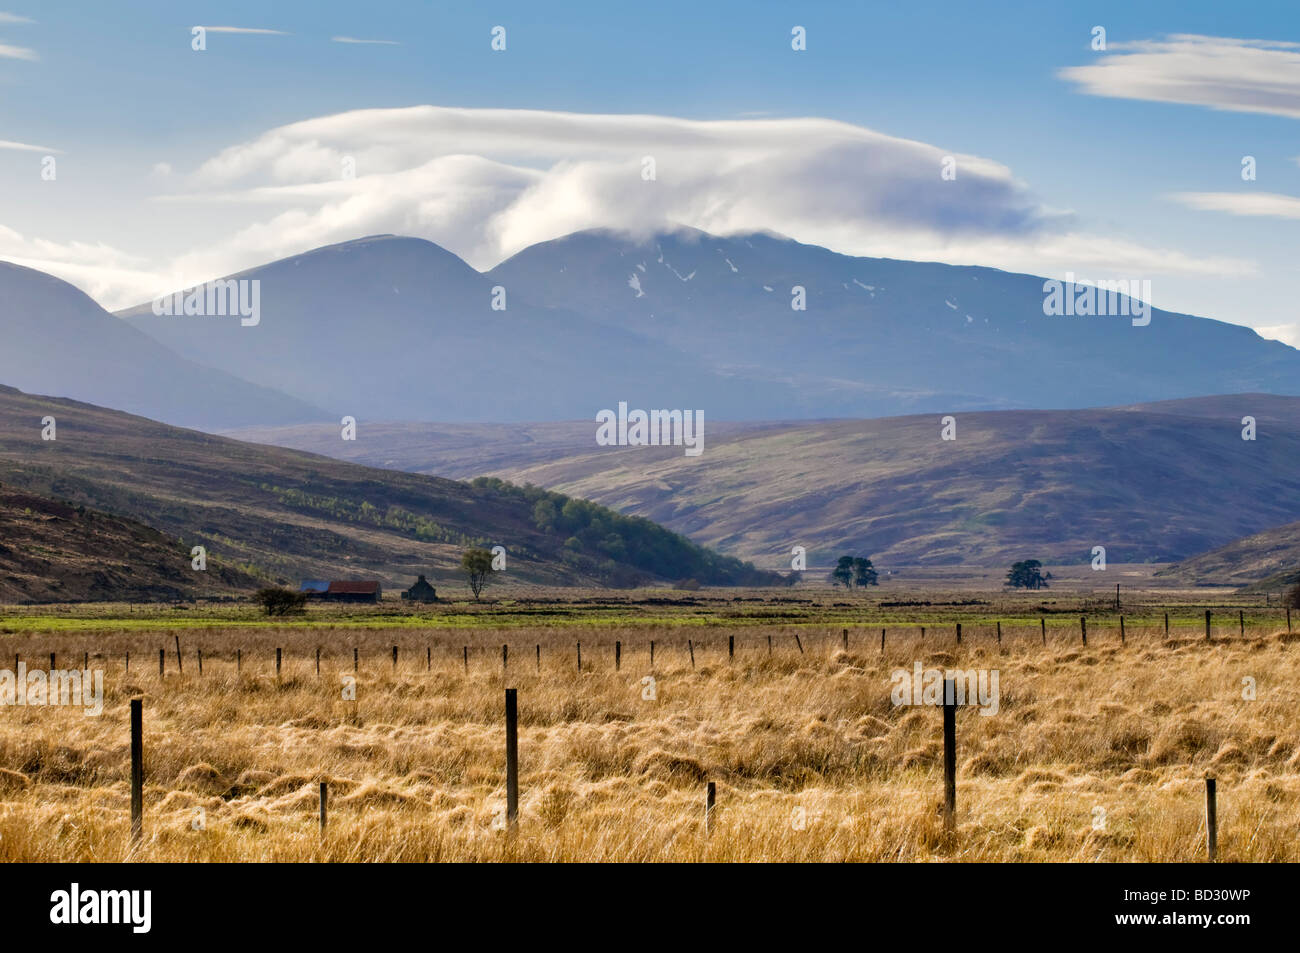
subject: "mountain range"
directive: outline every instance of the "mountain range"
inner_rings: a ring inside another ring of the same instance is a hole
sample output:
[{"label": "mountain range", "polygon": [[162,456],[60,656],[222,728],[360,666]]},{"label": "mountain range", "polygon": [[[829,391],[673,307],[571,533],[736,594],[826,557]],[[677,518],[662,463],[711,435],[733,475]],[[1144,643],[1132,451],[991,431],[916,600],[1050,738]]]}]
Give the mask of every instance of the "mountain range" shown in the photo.
[{"label": "mountain range", "polygon": [[432,242],[395,236],[376,236],[319,249],[232,275],[227,280],[260,282],[261,316],[256,326],[244,327],[237,318],[158,316],[149,302],[120,313],[124,319],[182,357],[327,410],[332,419],[510,423],[586,419],[625,400],[633,407],[703,410],[707,420],[793,420],[1003,409],[1084,408],[1228,393],[1300,394],[1300,351],[1241,326],[1153,309],[1146,327],[1126,316],[1047,317],[1043,279],[985,268],[853,257],[767,234],[723,238],[685,228],[639,239],[605,231],[588,231],[531,246],[483,274]]}]

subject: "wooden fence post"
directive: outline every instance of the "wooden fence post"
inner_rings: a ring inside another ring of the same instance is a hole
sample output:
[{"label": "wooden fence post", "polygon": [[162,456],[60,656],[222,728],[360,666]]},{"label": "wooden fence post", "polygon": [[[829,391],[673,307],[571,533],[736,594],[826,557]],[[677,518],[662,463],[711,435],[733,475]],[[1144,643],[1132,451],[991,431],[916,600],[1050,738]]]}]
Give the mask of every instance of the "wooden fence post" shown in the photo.
[{"label": "wooden fence post", "polygon": [[842,645],[843,651],[848,652],[848,632],[847,628],[842,630]]},{"label": "wooden fence post", "polygon": [[881,634],[881,646],[880,650],[882,654],[885,651],[886,629],[882,627]]},{"label": "wooden fence post", "polygon": [[279,680],[281,675],[282,655],[282,648],[277,646],[276,653],[276,675],[277,681]]},{"label": "wooden fence post", "polygon": [[1207,609],[1205,612],[1205,623],[1206,641],[1211,640],[1211,610]]},{"label": "wooden fence post", "polygon": [[1286,622],[1288,634],[1291,630],[1291,609],[1288,605],[1286,612]]},{"label": "wooden fence post", "polygon": [[1047,643],[1046,637],[1045,618],[1040,618],[1040,624],[1042,643],[1045,646]]},{"label": "wooden fence post", "polygon": [[956,623],[956,644],[959,645],[961,644],[962,629],[962,623]]},{"label": "wooden fence post", "polygon": [[580,674],[582,670],[581,647],[580,642],[576,642],[577,650],[577,670]]},{"label": "wooden fence post", "polygon": [[655,640],[650,640],[650,645],[649,649],[650,657],[650,664],[652,668],[654,664],[655,644]]},{"label": "wooden fence post", "polygon": [[1086,646],[1087,642],[1087,634],[1086,617],[1081,617],[1080,621],[1081,625],[1081,632],[1082,644]]},{"label": "wooden fence post", "polygon": [[129,674],[129,651],[125,651],[125,671]]},{"label": "wooden fence post", "polygon": [[1119,620],[1121,643],[1124,644],[1126,640],[1125,625],[1124,617],[1120,615]]},{"label": "wooden fence post", "polygon": [[164,677],[165,673],[165,650],[161,648],[159,650],[159,673],[160,679]]},{"label": "wooden fence post", "polygon": [[616,640],[615,647],[615,659],[616,671],[621,670],[621,641]]},{"label": "wooden fence post", "polygon": [[1211,863],[1215,862],[1217,853],[1217,816],[1216,793],[1216,779],[1207,776],[1206,781],[1206,813],[1208,858]]},{"label": "wooden fence post", "polygon": [[729,661],[734,659],[734,635],[729,635]]},{"label": "wooden fence post", "polygon": [[130,700],[131,760],[131,841],[133,847],[138,846],[142,838],[143,828],[143,753],[142,730],[142,699],[137,697]]},{"label": "wooden fence post", "polygon": [[328,791],[327,782],[322,781],[319,785],[319,823],[321,836],[325,836],[327,825],[328,799]]},{"label": "wooden fence post", "polygon": [[467,674],[468,671],[468,651],[467,646],[463,646],[463,653],[464,669]]},{"label": "wooden fence post", "polygon": [[[768,651],[769,657],[772,655],[772,639],[771,634],[767,636]],[[1289,624],[1288,627],[1289,630]]]},{"label": "wooden fence post", "polygon": [[237,675],[242,671],[242,649],[237,649]]},{"label": "wooden fence post", "polygon": [[398,659],[398,646],[393,644],[392,649],[392,667],[394,672],[396,671]]},{"label": "wooden fence post", "polygon": [[502,644],[502,655],[503,673],[508,669],[508,644]]},{"label": "wooden fence post", "polygon": [[198,673],[201,677],[203,673],[202,655],[201,647],[196,649],[197,657]]},{"label": "wooden fence post", "polygon": [[706,837],[711,834],[712,824],[712,816],[716,801],[716,783],[708,780],[706,790],[705,819],[705,833]]},{"label": "wooden fence post", "polygon": [[1239,615],[1240,635],[1244,638],[1244,610],[1239,610]]},{"label": "wooden fence post", "polygon": [[1167,639],[1170,633],[1169,614],[1166,612],[1164,615],[1164,621],[1165,635]]},{"label": "wooden fence post", "polygon": [[996,621],[997,637],[997,644],[1000,646],[1002,642],[1002,629],[1000,620]]},{"label": "wooden fence post", "polygon": [[692,667],[694,670],[695,666],[695,658],[693,648],[693,644],[692,640],[688,638],[688,649],[690,656]]},{"label": "wooden fence post", "polygon": [[536,664],[536,669],[537,673],[540,673],[540,663],[541,659],[540,644],[535,644]]},{"label": "wooden fence post", "polygon": [[[88,651],[83,653],[83,669],[88,670],[89,667],[88,662]],[[200,667],[201,669],[201,662]]]},{"label": "wooden fence post", "polygon": [[956,764],[955,715],[956,708],[955,683],[954,679],[946,679],[944,685],[943,711],[944,779],[944,796],[943,825],[945,832],[955,831],[956,821],[956,785],[955,780]]},{"label": "wooden fence post", "polygon": [[174,633],[175,644],[178,663],[178,674],[183,675],[183,662],[178,634]]},{"label": "wooden fence post", "polygon": [[507,817],[508,828],[512,831],[517,828],[518,818],[518,750],[517,727],[517,689],[508,688],[505,695],[506,735],[506,761],[507,777],[506,781]]},{"label": "wooden fence post", "polygon": [[805,653],[804,652],[801,642],[797,633],[795,633],[794,637],[800,653],[801,655]]},{"label": "wooden fence post", "polygon": [[315,667],[316,673],[319,677],[320,671],[320,666],[321,648],[319,645],[316,650],[315,657]]},{"label": "wooden fence post", "polygon": [[920,638],[924,642],[926,629],[923,625],[920,629]]},{"label": "wooden fence post", "polygon": [[57,667],[56,662],[56,653],[52,651],[49,655],[49,670],[51,675]]}]

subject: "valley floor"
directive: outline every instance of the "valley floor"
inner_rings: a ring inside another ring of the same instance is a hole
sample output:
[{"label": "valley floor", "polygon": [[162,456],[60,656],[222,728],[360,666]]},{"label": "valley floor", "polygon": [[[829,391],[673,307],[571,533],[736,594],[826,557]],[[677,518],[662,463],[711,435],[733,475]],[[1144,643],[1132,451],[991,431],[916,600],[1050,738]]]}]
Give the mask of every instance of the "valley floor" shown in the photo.
[{"label": "valley floor", "polygon": [[[20,608],[0,613],[0,666],[88,668],[104,672],[103,713],[96,718],[75,707],[0,707],[0,860],[624,860],[823,860],[1182,861],[1205,857],[1204,777],[1217,778],[1220,860],[1300,861],[1300,738],[1296,731],[1300,639],[1276,607],[1216,608],[1209,642],[1201,604],[1144,591],[1120,617],[1094,596],[1042,606],[1044,594],[954,593],[948,603],[792,591],[712,592],[572,595],[545,600],[318,611],[298,619],[263,621],[248,606]],[[996,714],[972,705],[957,711],[957,830],[949,837],[942,829],[941,712],[933,705],[894,705],[894,671],[911,672],[923,669],[998,671]],[[144,842],[133,850],[129,836],[129,698],[144,698]],[[519,691],[520,818],[517,834],[504,831],[505,770],[503,700],[507,686]],[[317,815],[320,781],[330,790],[328,830],[321,836]],[[717,805],[705,832],[705,787],[716,783]]]}]

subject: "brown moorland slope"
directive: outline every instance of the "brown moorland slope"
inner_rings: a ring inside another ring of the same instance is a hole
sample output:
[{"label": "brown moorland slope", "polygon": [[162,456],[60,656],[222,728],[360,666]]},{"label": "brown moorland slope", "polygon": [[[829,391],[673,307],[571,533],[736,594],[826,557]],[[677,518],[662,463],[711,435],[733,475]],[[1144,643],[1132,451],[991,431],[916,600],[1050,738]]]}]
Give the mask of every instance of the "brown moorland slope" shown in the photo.
[{"label": "brown moorland slope", "polygon": [[178,541],[140,523],[0,485],[0,603],[119,601],[155,601],[238,594],[258,586],[258,579],[244,570],[211,559],[203,572],[194,570],[189,550]]},{"label": "brown moorland slope", "polygon": [[[766,584],[776,577],[702,548],[646,520],[625,517],[585,501],[502,485],[479,485],[352,464],[300,452],[236,441],[70,400],[31,395],[0,386],[0,480],[37,495],[60,499],[144,522],[190,546],[203,544],[219,561],[250,566],[289,583],[304,578],[379,578],[389,586],[408,586],[420,572],[442,581],[460,578],[458,563],[466,547],[498,544],[506,547],[508,580],[559,585],[604,585],[693,578],[704,584]],[[42,418],[56,418],[56,440],[42,440]]]},{"label": "brown moorland slope", "polygon": [[[1173,562],[1300,518],[1300,398],[1242,394],[1115,408],[958,413],[955,440],[942,441],[940,415],[750,424],[707,423],[704,455],[688,459],[678,447],[597,447],[592,423],[505,425],[374,424],[363,441],[344,445],[328,429],[309,426],[248,431],[247,438],[344,457],[376,465],[463,478],[486,473],[582,496],[629,514],[644,516],[707,545],[770,569],[788,569],[792,545],[806,546],[811,565],[829,566],[842,553],[870,554],[878,566],[1002,566],[1031,557],[1050,564],[1087,563],[1094,546],[1105,545],[1110,563]],[[1247,414],[1257,419],[1256,441],[1242,440],[1242,420]]]}]

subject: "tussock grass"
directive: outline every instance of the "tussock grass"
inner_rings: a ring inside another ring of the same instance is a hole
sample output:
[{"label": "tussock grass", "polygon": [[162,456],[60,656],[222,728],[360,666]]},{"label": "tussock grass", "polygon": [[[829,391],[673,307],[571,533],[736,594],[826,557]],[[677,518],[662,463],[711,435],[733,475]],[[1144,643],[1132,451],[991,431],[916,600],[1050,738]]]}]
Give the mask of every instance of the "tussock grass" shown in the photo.
[{"label": "tussock grass", "polygon": [[[879,650],[879,627],[855,628],[844,652],[839,630],[756,623],[690,629],[634,623],[518,628],[314,628],[297,625],[181,631],[185,675],[178,675],[172,629],[35,632],[5,637],[3,648],[43,667],[54,650],[62,667],[80,666],[84,651],[105,674],[105,713],[96,719],[75,708],[0,708],[0,861],[762,861],[1186,861],[1204,857],[1203,780],[1207,772],[1219,778],[1219,855],[1229,861],[1300,861],[1300,736],[1297,732],[1300,645],[1274,627],[1247,626],[1246,637],[1164,639],[1163,624],[1129,624],[1123,647],[1116,628],[1090,622],[1087,647],[1057,630],[1044,648],[1036,626],[1007,626],[1000,649],[983,628],[968,629],[959,647],[947,631],[899,629]],[[1000,713],[958,712],[958,833],[945,839],[938,810],[942,792],[940,714],[935,708],[892,706],[890,672],[928,666],[1000,670]],[[130,845],[128,699],[144,696],[146,837],[137,850]],[[519,689],[521,813],[517,834],[504,832],[504,687]],[[330,787],[330,829],[322,839],[316,816],[319,782]],[[719,786],[712,834],[703,833],[705,781]],[[342,676],[353,675],[352,646],[360,655],[355,703],[342,698]],[[1242,698],[1245,678],[1256,681],[1257,700]],[[273,671],[276,645],[286,654],[279,680]],[[622,670],[614,671],[613,641],[622,641]],[[166,677],[158,678],[158,648],[166,649]],[[501,643],[510,643],[508,671],[501,670]],[[736,659],[727,658],[728,635],[737,638]],[[651,675],[658,698],[642,698]]]}]

